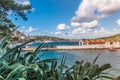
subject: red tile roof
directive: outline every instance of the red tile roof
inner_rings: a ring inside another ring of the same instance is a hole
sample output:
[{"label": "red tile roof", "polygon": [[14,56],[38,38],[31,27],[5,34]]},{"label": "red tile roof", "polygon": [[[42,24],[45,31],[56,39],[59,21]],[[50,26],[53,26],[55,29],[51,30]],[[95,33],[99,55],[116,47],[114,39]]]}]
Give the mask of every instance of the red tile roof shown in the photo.
[{"label": "red tile roof", "polygon": [[91,40],[87,40],[85,39],[80,41],[90,44],[104,44],[106,42],[118,42],[118,40],[112,40],[114,39],[109,40],[101,39]]}]

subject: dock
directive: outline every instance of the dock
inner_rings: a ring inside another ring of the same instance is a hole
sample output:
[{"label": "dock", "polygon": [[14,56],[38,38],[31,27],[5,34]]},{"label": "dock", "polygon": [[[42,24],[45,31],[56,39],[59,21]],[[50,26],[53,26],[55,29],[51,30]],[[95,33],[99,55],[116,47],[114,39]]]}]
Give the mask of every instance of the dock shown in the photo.
[{"label": "dock", "polygon": [[[103,46],[105,47],[101,46],[58,46],[54,47],[47,47],[39,49],[42,51],[53,50],[99,50],[108,49],[112,47],[113,46]],[[36,50],[37,47],[26,47],[21,49],[24,51],[32,51]],[[120,49],[120,46],[117,46],[113,48]]]}]

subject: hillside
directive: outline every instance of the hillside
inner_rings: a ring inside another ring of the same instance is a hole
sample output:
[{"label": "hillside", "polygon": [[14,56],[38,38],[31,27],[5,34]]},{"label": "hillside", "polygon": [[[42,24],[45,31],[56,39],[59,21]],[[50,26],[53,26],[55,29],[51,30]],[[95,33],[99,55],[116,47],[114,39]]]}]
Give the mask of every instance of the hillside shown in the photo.
[{"label": "hillside", "polygon": [[33,36],[37,38],[36,39],[41,41],[43,40],[46,41],[44,40],[51,41],[70,41],[67,39],[61,38],[50,36]]},{"label": "hillside", "polygon": [[100,38],[96,38],[99,39],[113,39],[120,40],[120,34],[115,35],[111,36]]}]

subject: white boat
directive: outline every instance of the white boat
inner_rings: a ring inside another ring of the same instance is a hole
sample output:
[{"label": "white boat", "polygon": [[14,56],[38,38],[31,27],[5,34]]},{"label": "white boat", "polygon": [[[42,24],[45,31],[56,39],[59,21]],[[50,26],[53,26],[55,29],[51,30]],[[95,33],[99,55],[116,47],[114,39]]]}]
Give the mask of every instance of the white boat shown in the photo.
[{"label": "white boat", "polygon": [[111,51],[116,51],[117,49],[113,47],[112,47],[107,50]]}]

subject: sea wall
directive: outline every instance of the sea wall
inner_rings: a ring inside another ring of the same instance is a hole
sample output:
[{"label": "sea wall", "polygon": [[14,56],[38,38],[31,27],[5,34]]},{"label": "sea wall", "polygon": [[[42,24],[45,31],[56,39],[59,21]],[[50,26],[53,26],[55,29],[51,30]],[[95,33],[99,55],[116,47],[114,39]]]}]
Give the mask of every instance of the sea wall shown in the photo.
[{"label": "sea wall", "polygon": [[[65,46],[61,46],[49,47],[41,48],[41,50],[80,50],[93,49],[108,49],[114,47],[112,48],[120,49],[120,45],[89,45],[77,46],[78,45],[74,46],[76,45],[67,46],[63,45]],[[29,47],[31,46],[23,48],[23,51],[33,51],[38,47]]]},{"label": "sea wall", "polygon": [[107,49],[112,47],[116,48],[120,48],[120,45],[85,45],[81,46],[56,46],[57,49]]}]

